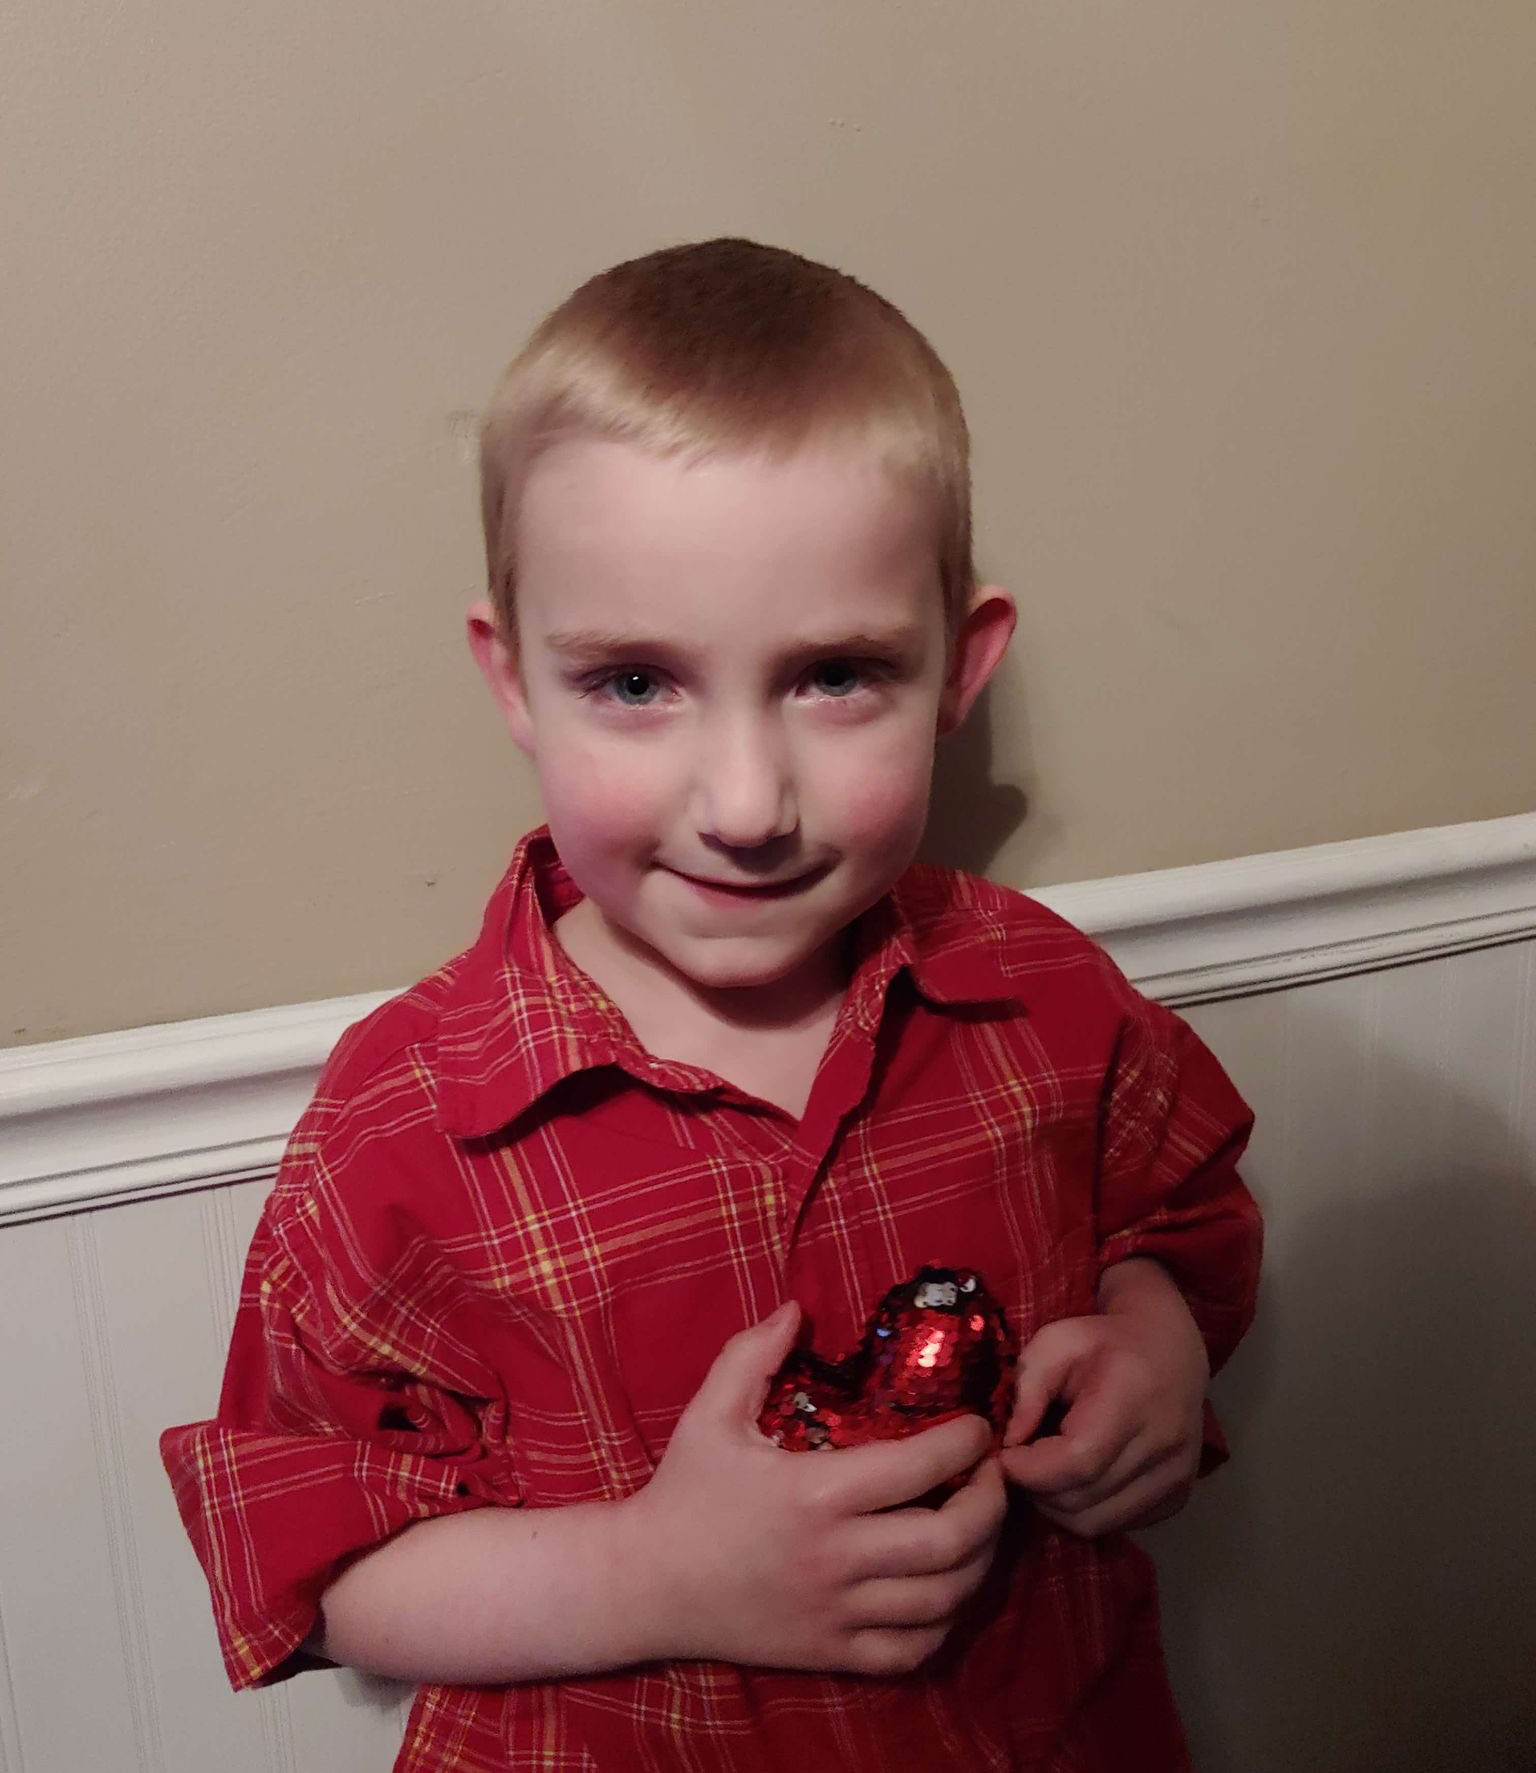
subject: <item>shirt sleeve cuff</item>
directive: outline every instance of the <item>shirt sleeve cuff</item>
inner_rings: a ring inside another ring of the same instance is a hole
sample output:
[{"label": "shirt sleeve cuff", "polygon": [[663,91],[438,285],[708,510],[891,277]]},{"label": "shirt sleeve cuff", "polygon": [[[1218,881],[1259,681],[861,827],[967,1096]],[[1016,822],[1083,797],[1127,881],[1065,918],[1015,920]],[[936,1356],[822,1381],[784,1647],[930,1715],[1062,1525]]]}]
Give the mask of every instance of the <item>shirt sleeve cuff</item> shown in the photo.
[{"label": "shirt sleeve cuff", "polygon": [[417,1521],[489,1505],[513,1506],[521,1500],[504,1459],[472,1454],[462,1461],[430,1460],[337,1436],[282,1436],[203,1423],[165,1432],[161,1453],[175,1489],[179,1510],[208,1581],[224,1664],[232,1686],[239,1689],[284,1679],[314,1662],[301,1652],[318,1624],[320,1597],[346,1564]]}]

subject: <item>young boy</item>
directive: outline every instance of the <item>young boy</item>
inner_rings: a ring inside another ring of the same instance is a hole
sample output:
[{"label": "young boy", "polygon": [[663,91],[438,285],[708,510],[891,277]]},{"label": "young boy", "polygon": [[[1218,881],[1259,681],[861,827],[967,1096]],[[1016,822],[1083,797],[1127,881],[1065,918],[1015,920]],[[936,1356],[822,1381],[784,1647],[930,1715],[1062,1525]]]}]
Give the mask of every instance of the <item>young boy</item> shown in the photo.
[{"label": "young boy", "polygon": [[[499,386],[482,434],[483,507],[491,597],[469,611],[469,644],[516,741],[535,763],[549,823],[520,844],[474,947],[344,1036],[292,1141],[254,1242],[217,1417],[164,1435],[163,1454],[211,1589],[229,1676],[236,1687],[284,1677],[315,1657],[422,1682],[396,1769],[774,1770],[1174,1769],[1188,1764],[1161,1662],[1150,1562],[1119,1530],[1167,1515],[1223,1449],[1203,1404],[1207,1377],[1247,1327],[1257,1271],[1258,1217],[1234,1170],[1250,1117],[1215,1062],[1179,1019],[1139,997],[1090,941],[1019,894],[913,861],[927,811],[935,738],[961,722],[1009,643],[1014,606],[972,572],[966,430],[952,382],[922,337],[887,303],[835,271],[740,240],[653,253],[592,279],[546,320]],[[801,1332],[827,1355],[851,1346],[880,1294],[927,1262],[981,1269],[1024,1344],[1004,1449],[970,1416],[900,1441],[809,1456],[775,1448],[754,1425],[767,1383]],[[916,1502],[956,1478],[941,1508]]]}]

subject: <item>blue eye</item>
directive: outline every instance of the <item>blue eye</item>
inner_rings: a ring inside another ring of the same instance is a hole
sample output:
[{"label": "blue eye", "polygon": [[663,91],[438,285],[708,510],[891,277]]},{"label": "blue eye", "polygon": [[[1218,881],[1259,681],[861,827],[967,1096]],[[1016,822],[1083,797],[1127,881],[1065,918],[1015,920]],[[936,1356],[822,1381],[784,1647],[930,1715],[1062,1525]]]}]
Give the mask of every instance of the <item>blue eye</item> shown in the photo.
[{"label": "blue eye", "polygon": [[844,658],[834,658],[819,662],[812,670],[810,675],[813,686],[820,693],[834,698],[847,696],[860,687],[864,680],[862,670],[855,661]]},{"label": "blue eye", "polygon": [[660,687],[655,674],[644,670],[624,670],[616,673],[604,680],[603,688],[610,697],[624,706],[641,707],[649,705],[659,693]]}]

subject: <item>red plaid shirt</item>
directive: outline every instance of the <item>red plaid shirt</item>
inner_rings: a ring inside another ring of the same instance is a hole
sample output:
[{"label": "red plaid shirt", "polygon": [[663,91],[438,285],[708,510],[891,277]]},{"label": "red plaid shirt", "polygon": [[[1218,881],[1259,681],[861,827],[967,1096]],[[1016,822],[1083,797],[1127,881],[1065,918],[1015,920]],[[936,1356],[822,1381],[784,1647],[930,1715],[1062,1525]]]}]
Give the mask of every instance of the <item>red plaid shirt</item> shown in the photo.
[{"label": "red plaid shirt", "polygon": [[[649,1480],[679,1414],[727,1337],[795,1297],[826,1351],[851,1345],[877,1297],[924,1262],[980,1268],[1024,1339],[1050,1319],[1092,1313],[1101,1269],[1138,1252],[1160,1259],[1180,1283],[1218,1366],[1249,1323],[1256,1280],[1259,1218],[1235,1171],[1250,1115],[1217,1064],[1181,1020],[1135,993],[1093,943],[1025,897],[949,871],[916,867],[858,924],[853,978],[801,1122],[704,1071],[651,1057],[600,990],[566,960],[550,926],[578,894],[541,831],[522,843],[471,950],[346,1033],[293,1137],[253,1244],[217,1417],[164,1434],[162,1452],[209,1586],[229,1678],[237,1688],[291,1673],[337,1564],[421,1518],[484,1506],[549,1507],[627,1495]],[[936,1658],[915,1675],[887,1682],[683,1662],[510,1688],[423,1687],[413,1709],[396,1773],[577,1769],[763,1773],[773,1770],[1165,1769],[1186,1765],[1161,1659],[1150,1560],[1123,1535],[1086,1543],[1050,1528],[1019,1498],[991,1575]]]}]

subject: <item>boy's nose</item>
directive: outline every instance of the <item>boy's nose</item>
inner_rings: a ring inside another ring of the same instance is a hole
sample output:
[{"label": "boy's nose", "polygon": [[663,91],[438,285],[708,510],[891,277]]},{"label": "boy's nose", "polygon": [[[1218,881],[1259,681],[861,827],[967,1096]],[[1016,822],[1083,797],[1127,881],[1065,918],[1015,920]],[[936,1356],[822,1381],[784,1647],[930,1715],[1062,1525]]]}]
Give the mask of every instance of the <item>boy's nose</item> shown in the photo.
[{"label": "boy's nose", "polygon": [[736,730],[705,735],[697,770],[698,801],[697,822],[701,834],[719,844],[734,849],[755,849],[793,833],[798,824],[798,808],[789,761],[778,738],[769,732]]}]

